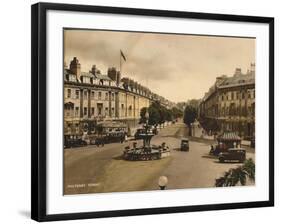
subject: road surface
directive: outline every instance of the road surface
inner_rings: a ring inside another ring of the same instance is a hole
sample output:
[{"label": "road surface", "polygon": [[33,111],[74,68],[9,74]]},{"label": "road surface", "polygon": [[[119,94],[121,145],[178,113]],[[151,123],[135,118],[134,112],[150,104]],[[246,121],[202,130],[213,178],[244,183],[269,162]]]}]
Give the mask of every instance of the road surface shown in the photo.
[{"label": "road surface", "polygon": [[[185,124],[181,123],[177,123],[162,129],[158,135],[152,138],[151,144],[160,145],[163,141],[171,148],[171,156],[160,160],[148,161],[126,161],[121,158],[125,146],[132,145],[133,141],[122,143],[118,143],[108,144],[103,147],[89,146],[64,150],[64,194],[70,194],[108,192],[121,192],[147,190],[158,190],[158,176],[164,175],[168,177],[168,182],[167,189],[195,188],[214,187],[215,179],[219,177],[230,168],[242,165],[238,163],[218,163],[217,159],[208,155],[210,148],[210,141],[194,139],[190,141],[190,152],[185,152],[179,151],[180,141],[182,137],[186,137],[188,132]],[[255,158],[254,150],[247,150],[247,158]],[[142,140],[137,140],[138,145],[142,144]]]}]

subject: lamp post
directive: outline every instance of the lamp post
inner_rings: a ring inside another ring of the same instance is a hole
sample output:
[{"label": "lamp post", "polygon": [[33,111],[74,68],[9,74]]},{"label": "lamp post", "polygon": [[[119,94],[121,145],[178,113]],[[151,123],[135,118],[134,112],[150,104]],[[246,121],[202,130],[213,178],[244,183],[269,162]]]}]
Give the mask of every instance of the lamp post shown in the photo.
[{"label": "lamp post", "polygon": [[166,187],[168,182],[168,178],[165,176],[160,176],[158,182],[158,183],[160,190],[165,190]]},{"label": "lamp post", "polygon": [[149,114],[147,109],[145,114],[146,124],[146,134],[148,134],[148,128]]},{"label": "lamp post", "polygon": [[147,137],[148,133],[148,127],[149,129],[148,125],[149,115],[148,110],[146,110],[145,117],[146,121],[145,125],[145,129],[146,137],[143,142],[144,142],[144,148],[149,146],[149,141]]},{"label": "lamp post", "polygon": [[147,126],[148,125],[149,115],[148,110],[147,109],[145,115],[146,121]]}]

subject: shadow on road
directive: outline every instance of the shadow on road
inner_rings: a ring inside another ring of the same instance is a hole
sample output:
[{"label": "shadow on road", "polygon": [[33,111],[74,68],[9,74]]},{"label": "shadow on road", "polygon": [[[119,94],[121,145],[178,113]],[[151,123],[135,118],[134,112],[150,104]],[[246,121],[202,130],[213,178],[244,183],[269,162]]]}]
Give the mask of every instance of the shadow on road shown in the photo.
[{"label": "shadow on road", "polygon": [[214,163],[221,164],[244,164],[238,161],[225,162],[215,161],[214,162]]},{"label": "shadow on road", "polygon": [[123,156],[122,155],[119,155],[112,158],[115,160],[123,160]]},{"label": "shadow on road", "polygon": [[200,157],[204,158],[213,159],[217,159],[217,157],[212,155],[206,154]]}]

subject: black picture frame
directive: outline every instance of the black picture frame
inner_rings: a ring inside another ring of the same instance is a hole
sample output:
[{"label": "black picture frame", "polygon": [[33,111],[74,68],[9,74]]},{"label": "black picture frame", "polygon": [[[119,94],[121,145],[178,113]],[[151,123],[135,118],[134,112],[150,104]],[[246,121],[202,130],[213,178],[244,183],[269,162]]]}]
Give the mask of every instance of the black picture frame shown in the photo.
[{"label": "black picture frame", "polygon": [[[32,29],[31,34],[32,38],[31,51],[31,59],[32,63],[31,70],[32,81],[31,83],[32,89],[31,94],[32,98],[31,113],[32,138],[31,173],[32,177],[31,184],[31,193],[32,197],[31,204],[31,218],[38,221],[47,221],[110,217],[170,213],[228,209],[249,208],[274,206],[274,18],[268,17],[262,17],[201,13],[177,11],[169,11],[145,9],[111,7],[49,3],[37,3],[32,6],[31,21]],[[160,17],[201,19],[223,21],[248,22],[261,23],[269,25],[269,104],[269,185],[269,201],[264,201],[204,205],[188,206],[166,207],[125,210],[61,214],[54,214],[50,215],[46,214],[46,131],[47,123],[46,119],[47,115],[46,96],[46,34],[46,14],[48,10],[58,10],[89,13],[94,12],[115,14],[147,16]]]}]

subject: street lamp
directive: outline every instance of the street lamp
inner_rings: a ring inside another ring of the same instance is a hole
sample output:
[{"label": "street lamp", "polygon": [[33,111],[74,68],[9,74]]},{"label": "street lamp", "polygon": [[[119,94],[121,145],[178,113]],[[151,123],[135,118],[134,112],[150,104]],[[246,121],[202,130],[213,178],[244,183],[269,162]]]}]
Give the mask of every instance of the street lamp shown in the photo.
[{"label": "street lamp", "polygon": [[148,122],[149,116],[149,114],[147,110],[146,109],[145,117]]},{"label": "street lamp", "polygon": [[168,178],[165,176],[160,176],[158,182],[158,183],[160,190],[165,190],[166,187],[168,182]]},{"label": "street lamp", "polygon": [[148,127],[149,114],[147,109],[145,114],[146,124],[146,133],[147,135]]}]

